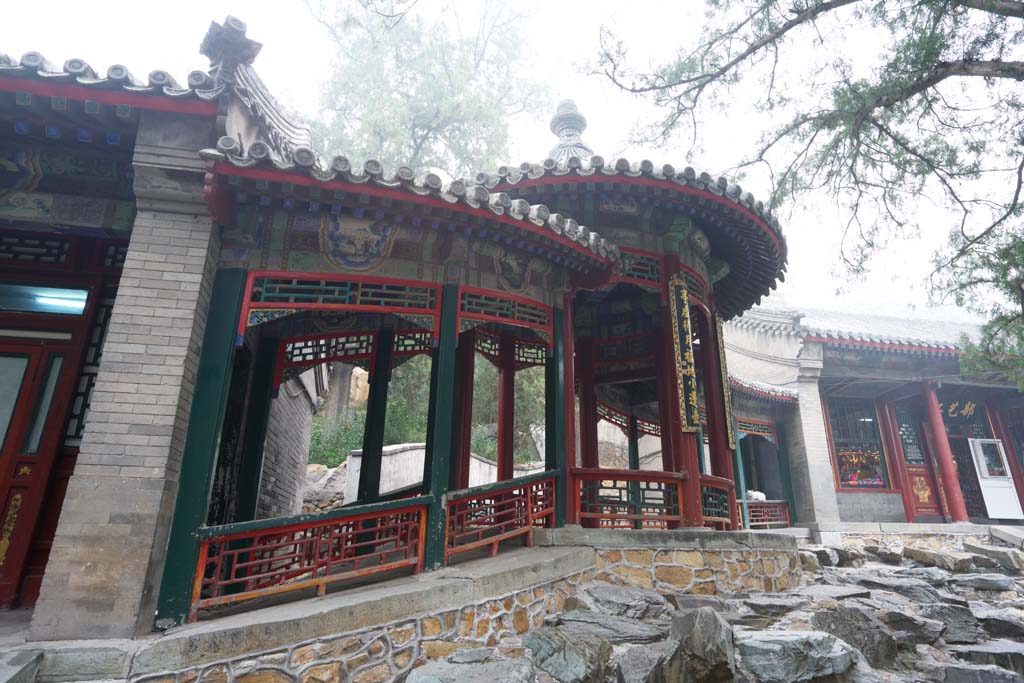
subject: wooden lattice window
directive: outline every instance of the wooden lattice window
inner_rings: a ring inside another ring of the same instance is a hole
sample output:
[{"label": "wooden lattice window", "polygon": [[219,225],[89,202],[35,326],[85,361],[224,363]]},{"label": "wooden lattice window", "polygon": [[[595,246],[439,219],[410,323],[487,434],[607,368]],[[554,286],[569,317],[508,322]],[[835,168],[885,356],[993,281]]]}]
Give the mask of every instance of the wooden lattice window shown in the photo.
[{"label": "wooden lattice window", "polygon": [[905,403],[895,405],[895,411],[904,458],[907,464],[923,466],[927,463],[922,449],[918,427],[918,422],[911,407]]},{"label": "wooden lattice window", "polygon": [[777,441],[777,434],[774,424],[770,422],[745,418],[741,417],[736,417],[736,427],[738,431],[748,435],[759,436],[767,439],[773,443]]},{"label": "wooden lattice window", "polygon": [[483,291],[463,288],[460,297],[460,318],[487,320],[548,330],[550,326],[550,312],[548,307],[516,297],[509,297]]},{"label": "wooden lattice window", "polygon": [[0,235],[0,263],[41,264],[49,265],[62,264],[66,262],[71,246],[70,240],[57,237],[38,237],[29,235],[9,234]]},{"label": "wooden lattice window", "polygon": [[876,411],[872,400],[833,397],[828,400],[829,418],[833,445],[840,486],[844,488],[871,488],[884,489],[889,488],[889,480]]},{"label": "wooden lattice window", "polygon": [[269,277],[255,278],[251,300],[255,303],[332,305],[342,306],[377,307],[389,309],[433,310],[436,304],[436,293],[435,288],[396,282],[337,279],[339,280]]},{"label": "wooden lattice window", "polygon": [[622,249],[621,277],[650,283],[656,285],[661,283],[662,272],[660,260],[657,256]]},{"label": "wooden lattice window", "polygon": [[284,346],[285,366],[302,366],[325,362],[364,359],[372,356],[375,337],[375,333],[357,333],[353,334],[303,339],[286,342]]}]

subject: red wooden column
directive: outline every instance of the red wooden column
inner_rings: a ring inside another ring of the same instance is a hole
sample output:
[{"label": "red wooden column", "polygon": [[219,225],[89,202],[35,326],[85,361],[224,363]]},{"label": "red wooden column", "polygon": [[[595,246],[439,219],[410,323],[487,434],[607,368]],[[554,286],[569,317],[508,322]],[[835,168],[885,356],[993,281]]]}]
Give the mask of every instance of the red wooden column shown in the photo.
[{"label": "red wooden column", "polygon": [[[702,343],[702,368],[704,379],[704,389],[708,405],[709,433],[708,437],[711,454],[712,474],[735,482],[735,474],[733,466],[733,452],[729,445],[728,436],[728,419],[725,413],[724,398],[723,392],[729,389],[722,386],[722,374],[719,346],[723,340],[718,339],[710,315],[702,311],[701,320],[699,327]],[[738,529],[738,517],[736,509],[736,494],[734,485],[729,494],[730,528],[734,530]]]},{"label": "red wooden column", "polygon": [[575,356],[576,366],[576,377],[579,383],[580,433],[580,461],[583,468],[599,468],[597,428],[598,419],[594,375],[594,348],[593,337],[579,338]]},{"label": "red wooden column", "polygon": [[698,527],[703,525],[702,504],[700,482],[700,470],[696,432],[682,432],[681,401],[675,358],[676,351],[673,333],[675,322],[672,318],[669,298],[668,281],[679,269],[678,258],[667,256],[665,260],[665,288],[662,295],[662,324],[660,332],[660,353],[656,355],[656,371],[663,393],[659,393],[659,412],[662,419],[663,448],[666,443],[665,432],[669,432],[671,466],[670,471],[685,472],[688,478],[683,483],[683,499],[682,503],[683,521],[684,525]]},{"label": "red wooden column", "polygon": [[498,384],[497,481],[504,481],[514,478],[514,428],[515,406],[515,338],[509,334],[502,334],[500,338]]},{"label": "red wooden column", "polygon": [[889,466],[890,473],[898,476],[907,523],[915,522],[915,506],[912,482],[907,467],[901,439],[893,405],[889,401],[875,400],[876,413],[881,419],[881,433],[884,443],[885,451],[891,455]]},{"label": "red wooden column", "polygon": [[990,402],[986,402],[986,409],[991,420],[994,433],[994,437],[1002,441],[1019,501],[1024,501],[1024,474],[1021,470],[1015,445],[1012,438],[1003,412],[993,409]]},{"label": "red wooden column", "polygon": [[572,524],[577,523],[577,506],[574,502],[578,491],[578,486],[571,474],[577,463],[576,452],[576,443],[575,366],[574,362],[575,346],[575,329],[573,317],[573,296],[567,293],[564,298],[564,332],[563,337],[565,384],[565,417],[566,489],[568,496],[566,508],[567,512],[567,523]]},{"label": "red wooden column", "polygon": [[927,423],[932,434],[935,453],[940,468],[943,487],[946,494],[946,499],[952,521],[957,522],[968,522],[968,517],[956,468],[953,458],[944,424],[934,384],[925,380],[922,384],[922,395],[925,403]]},{"label": "red wooden column", "polygon": [[468,488],[471,451],[472,429],[472,411],[474,395],[474,383],[476,331],[472,329],[460,335],[456,359],[456,366],[459,402],[458,411],[458,451],[453,476],[455,490]]}]

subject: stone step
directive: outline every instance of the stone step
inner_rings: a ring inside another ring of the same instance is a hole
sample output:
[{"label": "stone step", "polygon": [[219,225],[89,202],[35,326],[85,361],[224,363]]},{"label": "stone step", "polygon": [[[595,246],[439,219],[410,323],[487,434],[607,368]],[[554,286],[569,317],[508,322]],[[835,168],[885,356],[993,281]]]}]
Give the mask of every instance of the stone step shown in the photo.
[{"label": "stone step", "polygon": [[991,535],[999,540],[1018,548],[1024,548],[1024,527],[1010,526],[991,526],[990,531]]},{"label": "stone step", "polygon": [[41,651],[31,650],[23,650],[6,654],[0,653],[0,683],[35,683],[37,672],[43,656]]}]

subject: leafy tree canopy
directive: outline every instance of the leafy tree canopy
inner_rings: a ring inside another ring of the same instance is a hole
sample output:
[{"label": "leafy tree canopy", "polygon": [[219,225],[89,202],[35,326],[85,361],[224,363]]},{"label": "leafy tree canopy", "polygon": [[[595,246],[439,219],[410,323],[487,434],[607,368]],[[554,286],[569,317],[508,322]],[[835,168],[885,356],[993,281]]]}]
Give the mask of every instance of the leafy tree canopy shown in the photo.
[{"label": "leafy tree canopy", "polygon": [[[981,341],[967,345],[963,366],[970,372],[1001,371],[1024,386],[1024,233],[1021,222],[1021,190],[1024,183],[1024,122],[1022,118],[1024,67],[1024,1],[1000,0],[705,0],[705,26],[697,43],[682,48],[671,61],[652,69],[634,69],[625,45],[606,29],[596,70],[623,89],[652,99],[665,114],[651,125],[650,138],[660,142],[681,131],[697,135],[703,117],[728,103],[739,87],[755,89],[757,106],[781,123],[765,133],[759,145],[738,167],[760,167],[772,182],[772,207],[789,206],[799,196],[829,192],[849,218],[843,227],[842,258],[853,273],[863,273],[870,258],[894,238],[913,236],[923,229],[949,229],[948,245],[935,255],[930,285],[934,299],[952,299],[986,318]],[[920,226],[917,218],[928,203],[937,203],[950,218],[947,226]]]},{"label": "leafy tree canopy", "polygon": [[523,17],[508,10],[502,2],[491,0],[471,6],[473,17],[461,16],[453,3],[433,19],[426,19],[409,0],[307,0],[311,11],[334,45],[336,56],[322,95],[322,115],[313,127],[327,154],[342,153],[358,163],[371,157],[393,168],[402,164],[418,171],[441,171],[455,178],[493,168],[508,158],[508,119],[527,110],[543,88],[521,67],[524,53],[516,25]]}]

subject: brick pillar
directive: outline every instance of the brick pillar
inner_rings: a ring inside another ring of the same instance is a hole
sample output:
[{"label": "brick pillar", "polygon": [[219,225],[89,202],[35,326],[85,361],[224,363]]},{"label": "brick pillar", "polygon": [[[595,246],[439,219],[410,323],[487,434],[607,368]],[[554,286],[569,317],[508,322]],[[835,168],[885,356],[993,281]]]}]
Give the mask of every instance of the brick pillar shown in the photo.
[{"label": "brick pillar", "polygon": [[785,445],[788,452],[798,519],[802,522],[840,522],[835,486],[835,480],[818,383],[822,366],[822,350],[820,344],[805,343],[799,357],[800,366],[796,388],[799,398],[798,406],[784,432],[789,441]]},{"label": "brick pillar", "polygon": [[195,151],[214,142],[213,120],[149,111],[142,112],[134,158],[137,211],[75,471],[71,478],[31,627],[31,639],[126,637],[150,631],[177,488],[177,482],[219,240],[202,199],[203,166]]}]

